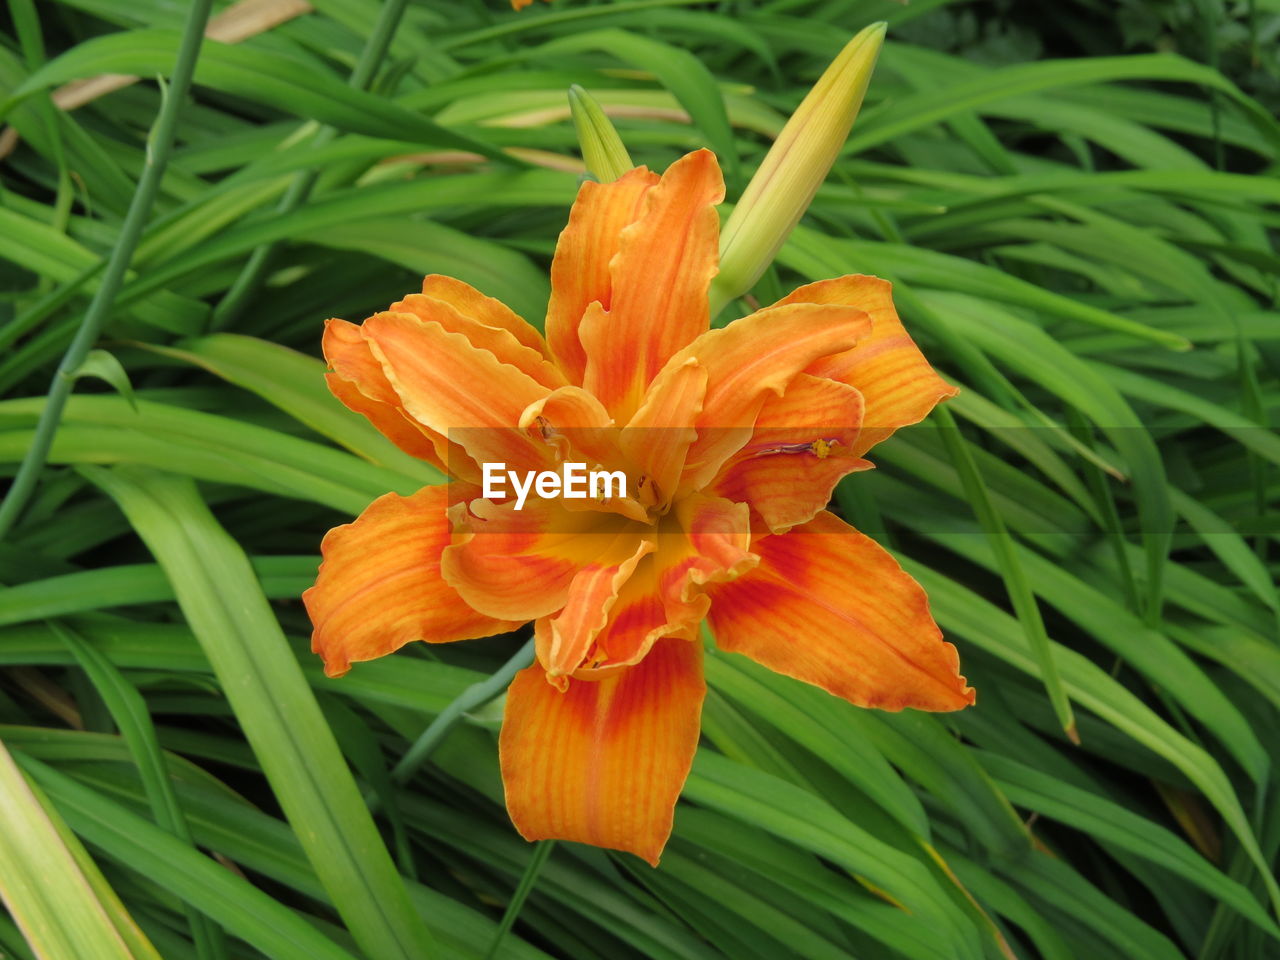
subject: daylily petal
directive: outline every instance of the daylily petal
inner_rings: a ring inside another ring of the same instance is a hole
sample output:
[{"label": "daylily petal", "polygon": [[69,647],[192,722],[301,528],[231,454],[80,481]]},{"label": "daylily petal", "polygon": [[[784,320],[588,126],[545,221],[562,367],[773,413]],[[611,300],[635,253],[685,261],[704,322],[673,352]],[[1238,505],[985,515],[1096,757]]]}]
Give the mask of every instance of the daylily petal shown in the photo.
[{"label": "daylily petal", "polygon": [[848,473],[873,466],[854,454],[862,422],[863,400],[858,390],[840,382],[801,374],[793,380],[781,397],[770,395],[762,406],[750,441],[728,461],[708,490],[730,500],[750,503],[774,534],[811,519],[829,503],[835,484]]},{"label": "daylily petal", "polygon": [[474,501],[468,513],[465,504],[456,504],[451,513],[459,530],[442,558],[442,577],[474,608],[492,616],[523,621],[548,616],[564,607],[576,573],[593,564],[620,563],[635,547],[637,525],[613,514],[594,514],[564,510],[563,501],[530,500],[518,511],[513,501],[496,505],[486,500]]},{"label": "daylily petal", "polygon": [[665,637],[697,638],[698,626],[708,611],[707,584],[731,581],[753,567],[759,560],[750,550],[749,512],[746,505],[693,493],[680,501],[658,533],[656,551],[643,557],[619,592],[604,630],[600,631],[583,667],[573,676],[592,680],[639,662],[658,639]]},{"label": "daylily petal", "polygon": [[421,294],[447,303],[460,313],[487,326],[507,331],[521,344],[545,356],[547,352],[545,341],[538,330],[499,300],[485,295],[465,282],[443,275],[431,274],[424,277]]},{"label": "daylily petal", "polygon": [[350,409],[365,416],[380,432],[404,451],[428,462],[442,470],[446,470],[447,442],[443,436],[420,425],[404,412],[400,399],[385,376],[380,363],[371,352],[357,325],[336,318],[326,321],[322,342],[322,349],[328,365],[334,372],[326,374],[326,382],[336,398]]},{"label": "daylily petal", "polygon": [[798,304],[761,310],[720,329],[707,332],[673,356],[650,388],[650,398],[679,388],[682,367],[692,358],[707,369],[708,381],[702,410],[693,421],[699,436],[689,451],[683,483],[696,490],[713,480],[722,464],[750,438],[758,414],[769,393],[781,395],[793,378],[818,359],[847,350],[871,331],[871,321],[862,310],[850,306]]},{"label": "daylily petal", "polygon": [[713,153],[701,149],[678,160],[665,171],[660,183],[645,195],[642,216],[623,231],[618,250],[610,265],[612,299],[587,309],[578,331],[587,359],[583,383],[623,423],[639,406],[644,390],[670,357],[709,328],[708,286],[718,263],[719,220],[714,207],[724,198],[724,184]]},{"label": "daylily petal", "polygon": [[549,393],[548,388],[509,364],[502,363],[492,352],[474,347],[464,334],[447,331],[439,322],[427,322],[411,314],[386,312],[373,315],[363,324],[362,332],[407,412],[417,421],[459,443],[476,462],[505,462],[513,469],[541,469],[547,465],[547,450],[515,427],[524,408]]},{"label": "daylily petal", "polygon": [[652,539],[640,540],[634,553],[620,562],[610,564],[594,562],[583,567],[573,576],[565,606],[556,616],[538,621],[538,659],[547,672],[548,679],[562,690],[567,688],[568,678],[582,663],[596,637],[605,626],[621,589],[643,558],[657,547]]},{"label": "daylily petal", "polygon": [[598,682],[573,680],[565,693],[548,684],[541,664],[520,672],[509,689],[500,739],[500,759],[508,809],[517,830],[528,840],[562,839],[629,851],[656,865],[670,832],[675,804],[690,769],[698,741],[701,708],[705,693],[699,644],[683,640],[662,640],[636,665]]},{"label": "daylily petal", "polygon": [[621,435],[621,447],[646,487],[636,493],[646,505],[665,505],[674,494],[684,467],[689,448],[699,435],[692,425],[702,409],[708,381],[707,370],[696,360],[691,358],[671,373],[663,390],[650,392]]},{"label": "daylily petal", "polygon": [[590,464],[615,464],[619,459],[618,433],[608,412],[592,394],[577,386],[563,386],[536,401],[522,411],[517,425],[553,450],[557,461],[579,459]]},{"label": "daylily petal", "polygon": [[925,592],[882,547],[826,511],[789,533],[758,539],[752,549],[761,556],[759,566],[730,583],[711,587],[710,623],[720,648],[744,654],[775,671],[812,683],[859,706],[898,710],[906,707],[938,711],[956,710],[973,703],[975,694],[958,672],[957,650],[944,640],[930,614]]},{"label": "daylily petal", "polygon": [[[620,587],[606,624],[596,635],[574,676],[585,681],[598,680],[611,674],[626,670],[643,659],[657,641],[665,636],[680,637],[688,641],[692,636],[690,631],[673,622],[659,593],[659,559],[652,553],[641,559],[630,576]],[[691,623],[695,628],[701,617],[694,617]]]},{"label": "daylily petal", "polygon": [[664,599],[686,603],[697,589],[708,584],[727,582],[739,577],[758,563],[758,558],[752,553],[748,511],[746,505],[696,493],[682,499],[675,511],[676,519],[684,533],[684,537],[668,538],[661,556],[672,561],[664,565],[662,584]]},{"label": "daylily petal", "polygon": [[[527,433],[553,450],[556,462],[583,462],[588,470],[599,469],[613,470],[625,465],[620,446],[620,433],[609,414],[595,397],[580,387],[567,386],[559,388],[528,407],[522,414],[519,424]],[[637,492],[628,485],[627,496],[604,499],[562,499],[564,509],[613,512],[641,522],[647,519],[646,510],[636,498]]]},{"label": "daylily petal", "polygon": [[510,365],[550,390],[566,384],[563,374],[537,350],[521,344],[512,333],[502,328],[491,326],[463,314],[450,304],[422,294],[412,294],[393,304],[387,312],[410,314],[425,322],[437,322],[447,331],[461,333],[473,347],[490,352],[501,362]]},{"label": "daylily petal", "polygon": [[449,492],[444,485],[427,487],[407,498],[390,493],[373,502],[353,523],[331,529],[322,542],[323,557],[316,584],[303,593],[303,600],[314,626],[311,649],[324,658],[326,676],[335,677],[346,673],[352,663],[381,657],[416,639],[434,643],[488,636],[512,630],[520,624],[491,618],[472,610],[440,576],[441,553],[450,543],[450,525],[446,514]]},{"label": "daylily petal", "polygon": [[586,365],[586,355],[579,339],[579,325],[588,306],[597,300],[607,308],[611,302],[612,280],[609,265],[619,246],[623,230],[640,216],[644,196],[659,180],[659,176],[640,166],[611,183],[584,183],[571,210],[567,226],[559,237],[551,269],[552,291],[546,319],[547,342],[550,352],[572,383],[581,385]]},{"label": "daylily petal", "polygon": [[938,402],[956,395],[959,390],[940,379],[904,328],[891,299],[892,284],[873,276],[852,275],[801,286],[774,306],[799,303],[846,304],[865,310],[873,320],[872,332],[850,351],[820,359],[807,372],[850,384],[863,394],[865,405],[863,428],[855,453],[861,455],[900,427],[920,422]]}]

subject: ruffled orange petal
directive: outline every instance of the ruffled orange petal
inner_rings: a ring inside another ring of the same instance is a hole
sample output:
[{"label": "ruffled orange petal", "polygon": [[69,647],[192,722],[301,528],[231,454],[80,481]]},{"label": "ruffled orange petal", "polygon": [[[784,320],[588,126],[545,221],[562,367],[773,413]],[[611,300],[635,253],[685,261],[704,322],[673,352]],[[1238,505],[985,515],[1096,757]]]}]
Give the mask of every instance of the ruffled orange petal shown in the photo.
[{"label": "ruffled orange petal", "polygon": [[373,355],[358,326],[340,319],[326,320],[321,349],[332,372],[326,374],[326,382],[336,398],[350,409],[365,416],[381,433],[406,452],[444,470],[449,457],[447,441],[443,436],[420,425],[404,412],[400,399],[385,376],[380,363]]},{"label": "ruffled orange petal", "polygon": [[496,359],[517,369],[533,380],[552,390],[566,384],[563,374],[536,349],[524,345],[507,329],[490,325],[461,313],[451,304],[423,294],[412,294],[393,304],[387,312],[410,314],[425,322],[436,322],[447,331],[462,334],[473,347],[493,354]]},{"label": "ruffled orange petal", "polygon": [[581,386],[586,365],[586,355],[579,338],[579,326],[589,305],[598,301],[607,309],[611,302],[612,281],[609,266],[619,247],[623,230],[640,216],[644,196],[659,180],[658,175],[640,166],[610,183],[584,182],[571,210],[567,226],[560,235],[551,267],[552,294],[548,306],[546,329],[549,351],[571,382]]},{"label": "ruffled orange petal", "polygon": [[529,435],[552,450],[557,462],[573,461],[586,463],[590,466],[601,465],[616,466],[621,460],[618,442],[618,433],[609,414],[594,396],[578,386],[564,386],[551,392],[522,411],[518,424]]},{"label": "ruffled orange petal", "polygon": [[621,563],[636,546],[635,524],[613,514],[588,513],[565,510],[562,501],[530,499],[517,511],[514,502],[495,504],[483,499],[472,502],[469,513],[465,504],[455,505],[451,514],[458,529],[442,560],[442,576],[469,605],[491,616],[523,621],[548,616],[564,607],[576,574],[587,566]]},{"label": "ruffled orange petal", "polygon": [[830,500],[836,482],[852,471],[871,468],[871,464],[855,455],[862,421],[863,401],[859,391],[843,383],[802,374],[793,380],[781,397],[770,395],[762,406],[751,440],[727,463],[708,490],[730,500],[750,503],[773,534],[812,519]]},{"label": "ruffled orange petal", "polygon": [[390,493],[373,502],[353,523],[331,529],[322,542],[323,558],[316,583],[302,597],[313,624],[312,650],[324,658],[326,676],[337,677],[347,672],[352,662],[378,658],[416,639],[433,643],[488,636],[513,629],[520,624],[484,616],[468,606],[440,576],[441,553],[450,543],[450,526],[446,513],[449,494],[446,486],[431,486],[405,497]]},{"label": "ruffled orange petal", "polygon": [[920,422],[938,402],[956,395],[959,391],[939,377],[907,333],[898,316],[891,297],[891,283],[873,276],[852,275],[801,286],[774,306],[799,303],[846,304],[865,310],[873,321],[872,332],[851,350],[816,361],[807,372],[850,384],[863,394],[865,405],[863,428],[855,453],[859,456],[901,427]]},{"label": "ruffled orange petal", "polygon": [[545,667],[549,680],[562,689],[567,688],[568,676],[578,670],[596,638],[605,626],[622,587],[632,575],[638,563],[657,546],[651,539],[639,540],[634,554],[616,563],[592,562],[581,568],[573,577],[564,607],[554,617],[538,620],[536,632],[539,662]]},{"label": "ruffled orange petal", "polygon": [[684,366],[693,359],[707,370],[707,384],[702,409],[693,422],[698,431],[697,441],[689,448],[683,482],[686,487],[702,489],[715,477],[723,463],[749,440],[759,411],[769,394],[781,395],[793,378],[820,358],[847,350],[871,331],[870,318],[857,307],[798,304],[758,311],[723,328],[706,332],[674,356],[651,385],[646,403],[662,393],[677,391]]},{"label": "ruffled orange petal", "polygon": [[477,462],[504,462],[511,469],[545,469],[549,457],[545,446],[534,441],[516,426],[525,407],[548,394],[548,388],[487,350],[474,347],[464,334],[447,330],[440,323],[409,314],[384,312],[368,318],[360,329],[407,413],[421,424],[459,444]]},{"label": "ruffled orange petal", "polygon": [[636,665],[598,682],[572,680],[564,693],[548,683],[541,664],[520,672],[509,689],[500,739],[500,758],[508,811],[518,831],[528,840],[561,839],[632,852],[656,866],[671,829],[674,807],[692,763],[699,735],[700,714],[705,692],[699,644],[683,640],[662,640]]},{"label": "ruffled orange petal", "polygon": [[[553,453],[556,463],[572,462],[585,464],[587,469],[617,470],[625,466],[620,444],[620,433],[609,414],[595,397],[580,387],[564,386],[531,405],[522,413],[519,423],[529,436],[546,445]],[[604,511],[616,513],[642,522],[648,517],[629,480],[626,496],[603,499],[562,499],[561,503],[566,510]]]},{"label": "ruffled orange petal", "polygon": [[759,562],[751,550],[748,506],[697,494],[684,497],[659,528],[656,550],[644,556],[618,592],[607,621],[574,677],[594,680],[638,663],[658,640],[666,636],[693,640],[708,609],[707,584],[731,581]]},{"label": "ruffled orange petal", "polygon": [[857,705],[892,710],[907,708],[938,711],[956,710],[974,703],[974,693],[958,672],[958,651],[943,638],[930,613],[925,592],[882,547],[826,511],[789,533],[757,539],[752,550],[760,556],[760,565],[730,583],[711,587],[710,623],[720,648],[746,655],[771,669],[818,686]]},{"label": "ruffled orange petal", "polygon": [[421,293],[433,299],[446,302],[461,314],[489,327],[504,330],[509,333],[522,345],[544,356],[548,355],[545,341],[539,331],[499,300],[487,296],[461,280],[442,275],[431,274],[424,277]]},{"label": "ruffled orange petal", "polygon": [[724,184],[713,153],[700,149],[671,164],[658,185],[644,195],[642,216],[623,231],[617,253],[610,265],[612,283],[610,300],[587,308],[578,332],[587,360],[583,383],[623,423],[639,408],[644,390],[671,356],[709,328],[708,286],[717,269],[719,220],[714,206],[724,198]]}]

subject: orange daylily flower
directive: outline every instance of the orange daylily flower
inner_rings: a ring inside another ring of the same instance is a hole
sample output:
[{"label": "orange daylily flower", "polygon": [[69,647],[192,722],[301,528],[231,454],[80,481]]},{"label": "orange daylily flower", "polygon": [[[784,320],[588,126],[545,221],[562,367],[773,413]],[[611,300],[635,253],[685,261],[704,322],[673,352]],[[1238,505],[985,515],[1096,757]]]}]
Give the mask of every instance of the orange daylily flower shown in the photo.
[{"label": "orange daylily flower", "polygon": [[[885,550],[824,509],[839,478],[868,466],[869,448],[957,392],[934,373],[897,318],[887,281],[863,275],[813,283],[723,329],[709,329],[708,288],[717,267],[721,175],[713,154],[701,149],[678,160],[661,177],[640,166],[611,183],[584,183],[555,250],[545,338],[508,308],[455,279],[427,276],[422,290],[358,325],[330,319],[323,338],[332,392],[406,451],[447,470],[454,482],[376,500],[357,520],[326,535],[318,583],[303,596],[314,625],[313,645],[332,677],[415,640],[438,643],[497,634],[533,620],[537,657],[510,685],[499,742],[509,815],[523,837],[569,839],[633,852],[656,865],[696,748],[704,693],[699,626],[706,619],[718,645],[867,708],[955,711],[975,699],[931,616],[924,591]],[[625,473],[625,495],[592,500],[483,498],[480,484],[485,463],[537,471],[570,460]]]}]

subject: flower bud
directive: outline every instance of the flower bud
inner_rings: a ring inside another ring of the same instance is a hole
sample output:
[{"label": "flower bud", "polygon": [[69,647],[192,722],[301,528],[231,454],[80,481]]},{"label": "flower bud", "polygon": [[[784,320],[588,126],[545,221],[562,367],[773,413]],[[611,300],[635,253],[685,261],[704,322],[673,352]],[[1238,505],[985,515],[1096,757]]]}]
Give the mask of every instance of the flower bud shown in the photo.
[{"label": "flower bud", "polygon": [[589,173],[601,182],[613,182],[634,166],[616,130],[597,101],[581,86],[575,84],[570,86],[568,94],[571,112],[584,161]]},{"label": "flower bud", "polygon": [[825,71],[782,130],[722,230],[720,271],[712,285],[712,315],[734,298],[748,291],[758,280],[810,204],[843,145],[860,108],[888,26],[880,21],[859,32]]}]

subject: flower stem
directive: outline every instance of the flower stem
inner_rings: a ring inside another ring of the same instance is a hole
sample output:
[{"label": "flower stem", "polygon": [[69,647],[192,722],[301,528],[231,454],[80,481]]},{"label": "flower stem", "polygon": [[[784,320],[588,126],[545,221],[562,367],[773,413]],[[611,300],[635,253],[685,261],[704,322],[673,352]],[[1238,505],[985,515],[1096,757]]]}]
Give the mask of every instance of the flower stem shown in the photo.
[{"label": "flower stem", "polygon": [[[224,330],[236,319],[246,304],[259,290],[278,248],[278,243],[268,243],[254,249],[230,288],[214,309],[210,324],[210,331]],[[348,86],[358,90],[366,90],[384,60],[407,4],[407,0],[387,0],[382,4],[380,15],[348,80]],[[276,215],[281,216],[290,213],[307,201],[319,176],[318,169],[298,173],[277,206]],[[325,126],[314,135],[311,146],[318,148],[330,142],[337,134],[336,128]]]},{"label": "flower stem", "polygon": [[402,784],[409,780],[428,759],[436,747],[464,714],[485,704],[504,691],[518,671],[529,665],[533,659],[534,641],[531,637],[504,665],[487,679],[469,687],[456,697],[432,722],[400,760],[390,774],[394,783]]},{"label": "flower stem", "polygon": [[149,138],[144,167],[101,282],[81,322],[54,375],[31,444],[0,507],[0,539],[12,528],[36,487],[74,383],[76,373],[100,335],[145,226],[173,146],[179,112],[189,90],[213,0],[192,0],[170,83],[163,99],[157,120]]},{"label": "flower stem", "polygon": [[497,955],[506,937],[513,926],[526,900],[536,884],[539,874],[555,846],[555,840],[545,840],[536,843],[531,857],[506,909],[484,960],[493,960]]}]

